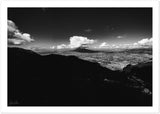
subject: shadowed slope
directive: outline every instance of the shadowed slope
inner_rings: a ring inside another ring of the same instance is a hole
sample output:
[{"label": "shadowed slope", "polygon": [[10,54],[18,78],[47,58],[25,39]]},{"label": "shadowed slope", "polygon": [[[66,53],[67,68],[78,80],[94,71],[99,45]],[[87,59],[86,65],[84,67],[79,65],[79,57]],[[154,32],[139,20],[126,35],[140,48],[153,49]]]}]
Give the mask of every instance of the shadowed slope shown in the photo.
[{"label": "shadowed slope", "polygon": [[123,72],[113,71],[105,68],[101,66],[97,63],[93,63],[88,61],[82,60],[74,56],[64,56],[52,54],[53,55],[42,56],[35,53],[31,51],[17,48],[9,48],[8,51],[8,97],[9,101],[8,102],[9,106],[133,106],[144,105],[146,106],[151,105],[151,96],[146,95],[138,91],[133,88],[125,86],[124,82],[128,82],[128,77]]}]

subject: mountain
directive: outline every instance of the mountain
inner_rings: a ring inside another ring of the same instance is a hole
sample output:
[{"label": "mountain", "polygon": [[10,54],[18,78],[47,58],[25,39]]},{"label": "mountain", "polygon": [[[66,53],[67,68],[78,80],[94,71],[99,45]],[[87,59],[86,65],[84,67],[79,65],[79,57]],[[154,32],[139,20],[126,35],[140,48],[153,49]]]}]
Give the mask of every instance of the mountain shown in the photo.
[{"label": "mountain", "polygon": [[96,53],[100,51],[91,50],[86,47],[81,46],[77,48],[72,51],[84,53]]},{"label": "mountain", "polygon": [[135,86],[135,87],[139,86],[139,89],[143,89],[141,91],[146,93],[147,94],[151,94],[152,90],[152,62],[147,62],[149,63],[140,63],[136,65],[127,65],[123,70],[128,77],[129,80],[132,80],[132,83],[134,82],[134,84],[130,84],[131,85]]},{"label": "mountain", "polygon": [[138,89],[129,85],[136,85],[141,88],[141,83],[139,85],[139,77],[133,81],[132,76],[132,68],[126,68],[130,70],[125,69],[124,72],[117,71],[113,71],[109,69],[103,67],[97,63],[82,60],[77,57],[73,56],[64,56],[56,54],[53,54],[42,56],[32,51],[18,48],[8,48],[8,105],[11,106],[152,106],[152,96],[144,93]]},{"label": "mountain", "polygon": [[150,83],[151,85],[152,81],[152,76],[151,78],[152,72],[152,62],[149,62],[145,63],[140,63],[136,65],[128,65],[122,70],[128,75],[134,75],[139,78],[146,82]]},{"label": "mountain", "polygon": [[125,49],[124,52],[131,53],[137,53],[135,54],[140,53],[144,53],[152,55],[152,48],[135,48],[131,49]]}]

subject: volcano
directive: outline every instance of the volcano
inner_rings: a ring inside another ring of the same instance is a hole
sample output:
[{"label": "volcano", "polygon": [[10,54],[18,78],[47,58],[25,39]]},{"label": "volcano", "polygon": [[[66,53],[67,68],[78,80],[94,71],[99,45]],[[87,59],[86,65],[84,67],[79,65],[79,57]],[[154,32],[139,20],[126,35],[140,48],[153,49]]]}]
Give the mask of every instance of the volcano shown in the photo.
[{"label": "volcano", "polygon": [[72,51],[84,53],[97,53],[99,51],[91,50],[89,49],[88,45],[84,44],[83,44],[79,47],[78,47]]}]

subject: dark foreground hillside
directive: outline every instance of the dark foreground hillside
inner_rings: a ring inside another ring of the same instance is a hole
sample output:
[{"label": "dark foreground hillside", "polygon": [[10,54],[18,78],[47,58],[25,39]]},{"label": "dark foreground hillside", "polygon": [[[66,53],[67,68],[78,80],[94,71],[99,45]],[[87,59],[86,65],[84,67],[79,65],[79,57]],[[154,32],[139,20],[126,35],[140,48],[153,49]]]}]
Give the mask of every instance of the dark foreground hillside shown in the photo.
[{"label": "dark foreground hillside", "polygon": [[[105,68],[96,63],[91,62],[82,60],[74,56],[69,56],[53,55],[42,56],[31,51],[17,48],[8,48],[8,105],[11,106],[152,106],[152,94],[148,92],[151,88],[152,70],[152,64],[136,69],[135,67],[129,66],[122,72],[118,71],[113,71]],[[143,72],[146,71],[144,76]],[[141,68],[143,69],[141,73]]]}]

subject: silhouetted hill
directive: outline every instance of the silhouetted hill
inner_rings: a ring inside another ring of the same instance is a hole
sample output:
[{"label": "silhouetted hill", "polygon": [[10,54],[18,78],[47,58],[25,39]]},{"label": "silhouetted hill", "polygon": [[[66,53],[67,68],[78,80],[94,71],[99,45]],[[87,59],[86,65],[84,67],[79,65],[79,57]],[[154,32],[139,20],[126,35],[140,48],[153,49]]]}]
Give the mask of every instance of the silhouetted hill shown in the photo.
[{"label": "silhouetted hill", "polygon": [[128,65],[122,70],[128,75],[134,75],[139,78],[146,82],[151,83],[152,83],[152,76],[151,78],[152,72],[152,62],[147,62],[149,63],[140,63],[136,65]]},{"label": "silhouetted hill", "polygon": [[146,95],[134,88],[126,85],[126,84],[130,84],[130,80],[129,80],[126,72],[113,71],[105,68],[101,66],[97,63],[90,62],[88,61],[82,60],[74,56],[65,56],[53,54],[51,55],[42,56],[32,51],[16,48],[8,48],[8,105],[11,106],[147,106],[152,105],[152,100],[150,95]]},{"label": "silhouetted hill", "polygon": [[131,79],[133,79],[133,77],[138,78],[138,83],[141,83],[145,82],[145,87],[149,89],[151,92],[152,90],[152,62],[147,62],[149,63],[140,63],[136,65],[127,65],[123,70],[123,72],[125,72],[127,76]]}]

